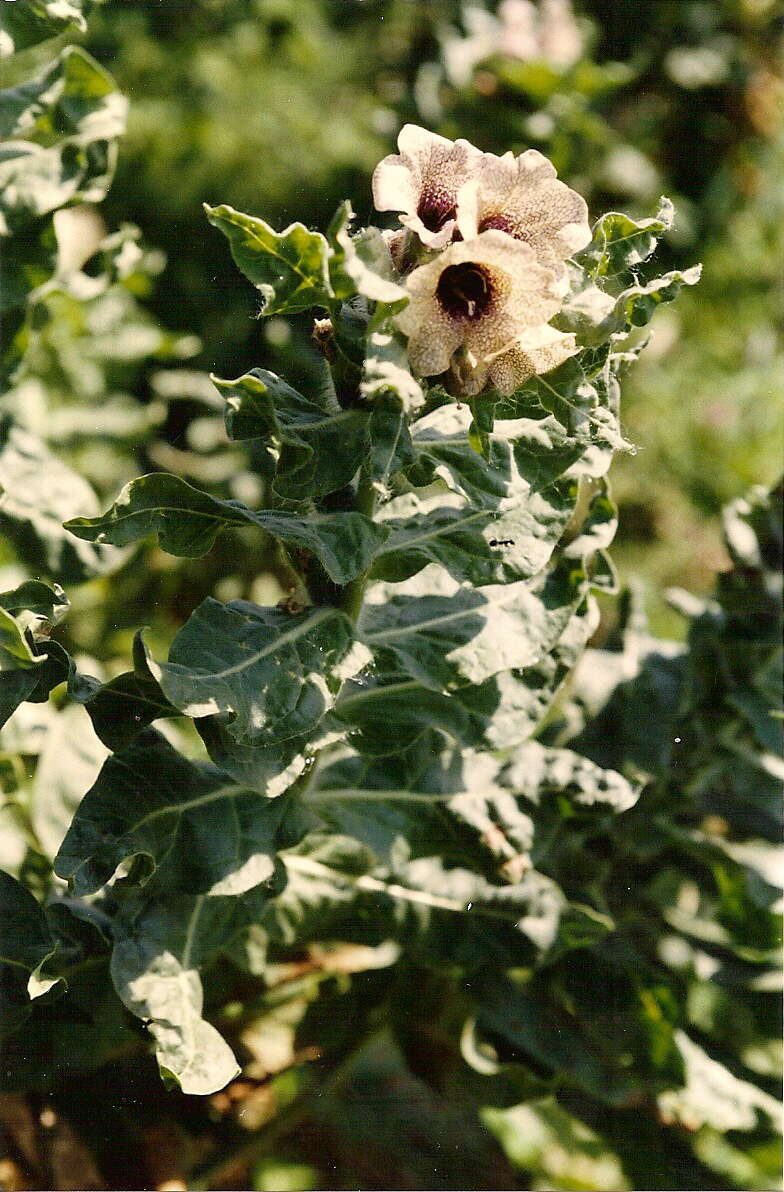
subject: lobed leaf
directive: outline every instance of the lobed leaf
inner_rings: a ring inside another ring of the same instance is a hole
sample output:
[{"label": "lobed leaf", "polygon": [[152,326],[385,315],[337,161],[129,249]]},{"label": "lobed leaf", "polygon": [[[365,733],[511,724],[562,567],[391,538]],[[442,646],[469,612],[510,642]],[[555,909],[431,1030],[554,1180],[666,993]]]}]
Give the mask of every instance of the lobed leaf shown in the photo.
[{"label": "lobed leaf", "polygon": [[304,397],[274,374],[262,369],[255,369],[234,381],[212,379],[227,403],[226,422],[229,437],[236,439],[262,439],[277,455],[273,486],[282,497],[294,500],[323,496],[348,484],[359,468],[368,450],[368,413],[355,409],[327,411],[316,403]]},{"label": "lobed leaf", "polygon": [[153,473],[130,482],[121,492],[111,508],[100,517],[70,519],[64,528],[72,534],[89,542],[125,545],[157,532],[162,548],[170,553],[187,557],[199,557],[211,548],[218,533],[225,528],[253,524],[274,537],[313,553],[336,584],[344,584],[365,571],[388,532],[358,512],[315,514],[303,519],[291,513],[267,510],[253,511],[239,501],[215,499],[178,477],[164,473]]},{"label": "lobed leaf", "polygon": [[60,622],[68,611],[70,604],[62,588],[57,583],[51,587],[39,581],[30,580],[24,582],[13,590],[0,594],[0,608],[15,617],[17,621],[32,629],[54,626]]},{"label": "lobed leaf", "polygon": [[69,685],[69,694],[85,706],[97,737],[108,748],[116,752],[125,749],[142,730],[158,719],[181,715],[180,711],[166,699],[151,669],[149,656],[140,631],[134,636],[133,653],[134,670],[122,673],[104,684],[83,674],[73,676]]},{"label": "lobed leaf", "polygon": [[309,309],[315,306],[329,307],[332,299],[328,267],[328,248],[324,235],[310,231],[300,223],[293,223],[281,233],[276,233],[263,219],[242,214],[227,204],[211,208],[205,204],[205,211],[210,222],[228,238],[234,262],[240,270],[260,291],[264,305],[262,313],[266,315],[292,313]]},{"label": "lobed leaf", "polygon": [[524,668],[538,661],[560,628],[563,616],[556,614],[557,627],[542,596],[523,583],[475,588],[457,586],[431,565],[403,585],[381,585],[373,589],[359,620],[358,637],[372,652],[377,670],[385,674],[402,673],[435,690],[450,690],[466,684],[479,684],[501,671]]},{"label": "lobed leaf", "polygon": [[630,781],[615,771],[603,769],[588,759],[566,749],[549,748],[531,740],[521,747],[503,774],[503,783],[535,804],[550,795],[557,795],[567,798],[576,806],[590,808],[599,803],[618,813],[626,811],[635,805],[640,795],[641,786]]},{"label": "lobed leaf", "polygon": [[232,1051],[216,1029],[203,1018],[203,993],[200,973],[212,963],[243,924],[245,915],[256,913],[265,896],[255,891],[247,903],[244,898],[174,896],[161,900],[127,899],[114,923],[114,946],[111,962],[111,976],[118,994],[130,1011],[146,1022],[155,1041],[157,1059],[164,1079],[175,1082],[185,1094],[208,1095],[224,1087],[240,1070]]},{"label": "lobed leaf", "polygon": [[19,304],[36,275],[29,273],[32,266],[41,282],[48,279],[54,267],[51,239],[36,236],[35,222],[61,207],[74,202],[96,202],[103,198],[113,177],[117,139],[124,130],[128,104],[104,69],[80,48],[70,47],[33,82],[0,93],[0,125],[7,139],[0,150],[0,238],[24,230],[25,238],[32,233],[35,252],[5,252],[0,310]]},{"label": "lobed leaf", "polygon": [[135,862],[135,884],[144,884],[154,874],[156,887],[191,894],[239,894],[270,879],[275,869],[276,833],[285,809],[285,800],[269,800],[233,782],[217,770],[187,761],[156,731],[146,728],[126,750],[109,757],[79,806],[54,862],[55,872],[70,883],[75,895],[91,894],[106,884],[120,865]]},{"label": "lobed leaf", "polygon": [[353,237],[348,228],[355,215],[349,202],[345,200],[338,209],[328,229],[327,238],[330,250],[329,271],[332,292],[337,299],[344,299],[359,294],[375,302],[390,304],[408,301],[407,291],[394,278],[395,272],[389,250],[380,231],[373,227],[363,228]]},{"label": "lobed leaf", "polygon": [[575,260],[595,276],[614,277],[637,266],[649,258],[654,251],[660,238],[672,225],[674,217],[674,207],[670,200],[662,197],[658,214],[653,218],[636,221],[623,213],[609,212],[602,216],[594,227],[591,243],[576,256]]},{"label": "lobed leaf", "polygon": [[240,745],[272,744],[313,731],[334,701],[327,681],[353,644],[350,624],[344,614],[335,608],[315,608],[294,616],[280,609],[260,607],[240,600],[224,604],[207,597],[173,641],[168,662],[155,669],[162,690],[173,705],[194,718],[223,713],[228,731]]}]

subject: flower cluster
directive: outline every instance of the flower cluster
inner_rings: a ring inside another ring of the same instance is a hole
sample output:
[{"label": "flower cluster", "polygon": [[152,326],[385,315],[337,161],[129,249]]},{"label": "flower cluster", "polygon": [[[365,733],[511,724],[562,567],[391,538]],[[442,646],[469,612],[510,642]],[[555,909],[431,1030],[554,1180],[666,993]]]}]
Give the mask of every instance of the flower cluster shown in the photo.
[{"label": "flower cluster", "polygon": [[413,125],[405,125],[398,138],[399,154],[384,158],[373,173],[373,195],[377,210],[398,212],[403,231],[389,233],[389,248],[409,295],[409,303],[396,318],[398,329],[407,336],[409,361],[414,372],[423,377],[449,373],[448,382],[457,394],[476,395],[489,385],[502,394],[510,394],[532,375],[548,371],[577,351],[574,336],[557,331],[548,323],[562,306],[567,286],[565,261],[590,241],[587,207],[582,197],[558,180],[552,164],[536,150],[498,156],[482,152],[463,139],[453,142]]}]

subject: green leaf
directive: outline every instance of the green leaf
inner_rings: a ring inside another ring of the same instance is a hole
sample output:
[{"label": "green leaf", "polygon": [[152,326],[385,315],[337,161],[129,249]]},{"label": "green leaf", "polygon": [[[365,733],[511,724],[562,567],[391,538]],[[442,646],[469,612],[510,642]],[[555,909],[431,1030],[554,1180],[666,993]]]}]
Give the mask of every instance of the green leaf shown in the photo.
[{"label": "green leaf", "polygon": [[196,717],[219,713],[229,717],[226,728],[239,744],[258,745],[300,736],[314,729],[334,701],[327,680],[352,646],[351,626],[345,615],[335,608],[318,608],[296,615],[238,600],[225,605],[207,597],[174,640],[168,662],[157,668],[157,678],[166,697],[186,714]]},{"label": "green leaf", "polygon": [[133,647],[134,670],[119,675],[104,684],[82,674],[72,679],[69,689],[70,694],[86,707],[98,738],[107,747],[116,752],[125,749],[142,730],[158,719],[181,715],[180,711],[167,700],[151,670],[148,653],[140,631],[135,635]]},{"label": "green leaf", "polygon": [[45,854],[52,859],[57,854],[85,792],[93,786],[107,757],[108,750],[97,738],[84,711],[77,706],[70,705],[61,710],[54,719],[46,736],[36,769],[31,792],[31,817],[36,836]]},{"label": "green leaf", "polygon": [[238,894],[270,879],[275,869],[275,835],[286,805],[283,799],[270,800],[232,782],[214,768],[187,761],[154,730],[145,729],[128,749],[107,759],[97,779],[80,804],[54,863],[57,874],[70,881],[75,895],[94,893],[110,880],[119,865],[142,860],[146,871],[136,875],[140,885],[154,872],[156,886],[185,893]]},{"label": "green leaf", "polygon": [[373,227],[362,229],[353,237],[348,229],[354,215],[351,204],[346,200],[338,209],[327,232],[327,239],[330,247],[329,274],[333,295],[339,299],[347,299],[358,293],[371,300],[383,303],[397,303],[408,299],[407,291],[394,278],[394,269],[388,247],[380,231]]},{"label": "green leaf", "polygon": [[0,869],[0,899],[2,906],[0,917],[0,963],[16,966],[32,974],[52,952],[54,945],[42,908],[30,892],[4,871]]},{"label": "green leaf", "polygon": [[436,690],[448,690],[467,684],[479,684],[498,672],[526,667],[538,661],[561,626],[562,619],[559,615],[557,627],[552,626],[551,611],[538,593],[523,583],[482,588],[459,587],[431,566],[403,585],[380,585],[373,589],[359,620],[358,636],[372,652],[378,672],[389,674],[402,673]]},{"label": "green leaf", "polygon": [[461,750],[432,729],[409,749],[382,759],[364,757],[344,745],[337,759],[322,767],[304,797],[334,830],[357,839],[371,849],[378,860],[396,873],[413,858],[436,854],[485,873],[491,864],[503,880],[514,884],[531,867],[530,852],[534,836],[534,823],[510,792],[497,784],[500,767],[488,754]]},{"label": "green leaf", "polygon": [[113,177],[116,154],[116,140],[124,132],[127,103],[106,71],[79,47],[70,47],[35,81],[0,93],[0,125],[13,140],[6,141],[0,153],[0,235],[4,235],[69,203],[101,201]]},{"label": "green leaf", "polygon": [[557,795],[565,797],[576,806],[589,808],[599,804],[619,813],[633,807],[639,798],[641,787],[614,771],[603,769],[588,759],[566,749],[548,748],[536,742],[529,742],[520,748],[511,764],[504,773],[503,783],[536,805],[548,797]]},{"label": "green leaf", "polygon": [[675,270],[644,284],[635,285],[624,290],[619,296],[611,313],[600,325],[599,329],[602,334],[615,334],[632,328],[645,326],[651,320],[659,305],[673,301],[678,295],[683,286],[696,285],[700,281],[702,266],[696,265],[684,271]]},{"label": "green leaf", "polygon": [[85,480],[51,454],[40,440],[6,419],[0,425],[0,530],[14,545],[21,559],[32,571],[49,576],[63,583],[78,583],[107,570],[117,555],[103,547],[77,542],[62,527],[62,519],[84,512],[90,513],[98,507],[95,494]]},{"label": "green leaf", "polygon": [[595,225],[591,243],[576,256],[576,262],[584,266],[591,275],[613,277],[631,269],[644,262],[653,253],[661,236],[673,225],[674,209],[671,201],[663,197],[657,217],[636,221],[621,213],[610,212],[601,217]]},{"label": "green leaf", "polygon": [[410,466],[415,460],[405,409],[399,397],[393,393],[382,393],[377,396],[373,404],[369,426],[373,477],[376,483],[385,487],[393,474]]},{"label": "green leaf", "polygon": [[323,496],[348,484],[357,471],[367,453],[368,412],[353,409],[329,412],[301,395],[274,374],[262,369],[255,369],[234,381],[212,380],[227,402],[226,419],[228,434],[235,439],[262,439],[279,454],[273,484],[276,491],[285,498],[295,500]]},{"label": "green leaf", "polygon": [[366,352],[359,392],[369,403],[392,394],[398,399],[406,413],[416,412],[424,403],[425,396],[421,386],[410,372],[405,341],[389,319],[384,318],[378,309],[367,338]]},{"label": "green leaf", "polygon": [[263,300],[263,314],[267,315],[298,312],[317,306],[329,307],[332,300],[328,269],[328,250],[326,240],[320,233],[311,232],[300,223],[293,223],[281,233],[277,233],[261,219],[243,214],[226,205],[211,208],[205,205],[205,211],[210,222],[227,237],[235,264],[260,292]]},{"label": "green leaf", "polygon": [[532,870],[514,884],[495,885],[480,874],[459,865],[447,865],[439,855],[425,856],[396,865],[393,870],[379,865],[372,851],[359,841],[343,835],[313,833],[294,848],[280,853],[288,879],[283,891],[268,903],[260,922],[271,938],[289,945],[296,939],[331,938],[338,932],[345,938],[392,938],[422,948],[424,956],[477,966],[517,945],[519,960],[532,954],[531,944],[545,947],[555,935],[564,899],[553,882]]},{"label": "green leaf", "polygon": [[38,671],[29,667],[19,669],[0,672],[0,728],[4,727],[11,716],[29,697],[36,688],[38,681]]},{"label": "green leaf", "polygon": [[213,498],[178,477],[164,473],[155,473],[135,479],[125,486],[110,509],[101,516],[72,518],[65,523],[65,529],[80,539],[100,544],[108,542],[116,546],[124,546],[157,532],[162,550],[183,557],[200,557],[212,547],[218,533],[228,525],[244,525],[247,519],[235,504]]},{"label": "green leaf", "polygon": [[543,568],[573,513],[577,498],[577,482],[566,473],[581,454],[581,445],[569,439],[555,419],[497,422],[489,441],[490,459],[484,460],[469,444],[470,411],[448,404],[416,422],[412,443],[418,462],[407,476],[422,488],[394,498],[379,510],[379,519],[392,531],[374,566],[375,577],[398,581],[414,574],[429,562],[439,562],[457,580],[479,585],[512,582],[532,576]]},{"label": "green leaf", "polygon": [[206,716],[195,719],[195,726],[213,762],[239,783],[272,799],[287,789],[306,769],[319,749],[332,742],[337,734],[327,731],[328,717],[315,735],[311,733],[302,738],[291,738],[271,744],[252,745],[240,744],[230,732],[223,717]]},{"label": "green leaf", "polygon": [[84,143],[100,135],[108,140],[123,133],[126,102],[119,92],[112,78],[92,57],[79,47],[70,45],[36,77],[15,87],[0,91],[0,137],[7,139],[23,137],[48,143],[66,136],[79,136]]},{"label": "green leaf", "polygon": [[693,1132],[706,1124],[723,1133],[731,1131],[755,1131],[758,1126],[758,1114],[765,1114],[779,1135],[783,1126],[781,1105],[776,1099],[749,1081],[740,1079],[725,1065],[712,1058],[683,1031],[677,1031],[676,1042],[684,1060],[685,1070],[684,1088],[661,1093],[657,1099],[659,1108],[668,1122],[677,1121]]},{"label": "green leaf", "polygon": [[30,892],[5,871],[0,870],[0,1039],[4,1039],[21,1025],[30,1013],[30,1000],[45,992],[51,983],[42,980],[40,974],[45,961],[54,953],[55,945],[42,908]]},{"label": "green leaf", "polygon": [[33,630],[57,625],[67,613],[70,606],[68,599],[61,587],[55,583],[52,588],[39,581],[26,581],[13,590],[0,594],[0,608],[15,617],[19,623]]},{"label": "green leaf", "polygon": [[21,3],[4,3],[0,9],[0,59],[69,31],[83,33],[86,29],[86,15],[92,5],[92,0],[22,0]]},{"label": "green leaf", "polygon": [[13,616],[0,607],[0,672],[15,671],[21,669],[27,670],[35,667],[37,663],[36,657],[32,651],[19,625]]},{"label": "green leaf", "polygon": [[122,490],[113,506],[100,517],[70,519],[65,528],[71,533],[90,542],[125,545],[157,532],[163,550],[185,557],[198,557],[210,550],[219,531],[230,526],[255,525],[274,537],[314,553],[334,583],[345,584],[366,570],[388,532],[360,513],[314,514],[304,519],[290,513],[264,510],[252,511],[239,501],[227,501],[214,498],[177,477],[163,473],[155,473],[135,479]]},{"label": "green leaf", "polygon": [[537,987],[516,987],[511,981],[494,979],[485,982],[479,996],[478,1028],[482,1032],[515,1048],[525,1061],[539,1065],[548,1073],[557,1073],[564,1080],[610,1104],[623,1104],[636,1089],[636,1082],[632,1074],[624,1072],[613,1054],[597,1053],[583,1034],[581,1021],[547,997],[546,992]]},{"label": "green leaf", "polygon": [[4,726],[9,718],[24,701],[39,703],[47,701],[52,689],[68,680],[72,670],[72,662],[59,643],[46,641],[32,645],[31,650],[34,666],[21,666],[0,672],[0,727]]},{"label": "green leaf", "polygon": [[146,1022],[155,1041],[157,1059],[164,1078],[173,1079],[185,1094],[208,1095],[222,1088],[241,1071],[231,1050],[216,1029],[203,1019],[203,989],[200,975],[218,956],[250,915],[255,914],[264,897],[254,893],[246,907],[244,899],[220,897],[168,897],[164,900],[129,899],[112,925],[115,941],[110,971],[117,993],[131,1012]]}]

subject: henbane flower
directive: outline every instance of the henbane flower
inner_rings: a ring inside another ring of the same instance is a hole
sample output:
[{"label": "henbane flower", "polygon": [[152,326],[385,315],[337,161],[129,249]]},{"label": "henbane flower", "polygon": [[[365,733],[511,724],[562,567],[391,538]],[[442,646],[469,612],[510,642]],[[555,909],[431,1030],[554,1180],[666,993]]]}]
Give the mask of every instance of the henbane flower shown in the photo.
[{"label": "henbane flower", "polygon": [[457,220],[460,233],[467,240],[488,229],[498,229],[531,246],[540,262],[556,270],[561,270],[563,262],[590,242],[591,236],[586,203],[580,195],[558,179],[555,168],[540,152],[530,149],[515,157],[510,151],[501,157],[483,153],[476,175],[460,189],[457,204]]},{"label": "henbane flower", "polygon": [[537,261],[533,248],[500,230],[489,230],[468,241],[454,243],[434,259],[414,270],[405,281],[410,297],[409,305],[396,317],[397,326],[408,338],[408,355],[413,371],[421,376],[439,375],[451,367],[459,390],[466,395],[479,393],[489,379],[501,392],[509,393],[531,373],[545,370],[574,352],[574,338],[543,326],[561,308],[563,289],[560,277]]},{"label": "henbane flower", "polygon": [[389,155],[378,164],[373,175],[373,193],[376,210],[401,212],[400,223],[417,234],[423,244],[432,249],[442,248],[451,241],[456,227],[458,190],[472,175],[482,156],[479,150],[463,139],[453,142],[414,125],[406,124],[398,136],[399,155]]}]

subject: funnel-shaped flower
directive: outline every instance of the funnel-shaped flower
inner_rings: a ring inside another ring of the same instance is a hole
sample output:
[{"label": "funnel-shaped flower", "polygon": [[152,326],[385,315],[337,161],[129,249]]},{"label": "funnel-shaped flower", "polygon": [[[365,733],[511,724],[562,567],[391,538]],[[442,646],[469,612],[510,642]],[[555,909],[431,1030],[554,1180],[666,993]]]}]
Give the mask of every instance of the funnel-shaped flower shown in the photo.
[{"label": "funnel-shaped flower", "polygon": [[[460,348],[460,361],[455,363],[454,374],[462,393],[477,393],[484,387],[494,360],[513,350],[527,330],[541,326],[561,308],[563,287],[553,271],[538,263],[534,249],[499,230],[488,230],[470,241],[454,243],[430,262],[415,269],[406,280],[410,303],[396,318],[397,326],[408,338],[408,355],[413,371],[421,376],[434,376],[446,371]],[[499,366],[504,383],[521,372],[511,361]],[[544,350],[547,345],[534,343],[535,350]]]},{"label": "funnel-shaped flower", "polygon": [[510,152],[500,157],[483,153],[478,173],[460,189],[457,206],[459,232],[467,240],[489,229],[498,229],[531,246],[540,262],[558,271],[565,260],[589,243],[591,238],[587,206],[583,198],[557,178],[556,170],[548,160],[536,150],[527,150],[517,158]]},{"label": "funnel-shaped flower", "polygon": [[378,211],[399,211],[401,223],[419,236],[423,244],[432,249],[442,248],[451,241],[456,225],[456,202],[458,189],[473,175],[482,157],[480,151],[463,139],[453,142],[414,125],[406,124],[398,136],[399,155],[389,155],[379,163],[373,174],[374,205]]}]

